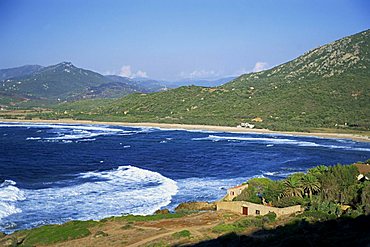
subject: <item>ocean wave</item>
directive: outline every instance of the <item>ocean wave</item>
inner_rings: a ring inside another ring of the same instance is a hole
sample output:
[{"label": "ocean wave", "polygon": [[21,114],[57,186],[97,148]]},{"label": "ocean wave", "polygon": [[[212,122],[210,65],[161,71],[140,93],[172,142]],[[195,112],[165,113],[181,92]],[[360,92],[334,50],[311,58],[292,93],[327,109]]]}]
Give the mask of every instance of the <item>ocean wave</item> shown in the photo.
[{"label": "ocean wave", "polygon": [[26,123],[9,123],[11,124],[0,123],[0,127],[12,127],[35,128],[40,128],[36,133],[38,133],[42,136],[32,137],[28,137],[25,139],[31,141],[33,140],[49,142],[56,142],[71,143],[71,141],[94,141],[96,137],[100,136],[115,135],[129,135],[134,134],[142,130],[134,131],[130,131],[109,126],[83,125],[56,124]]},{"label": "ocean wave", "polygon": [[282,171],[271,171],[269,172],[263,172],[263,175],[266,176],[282,178],[285,178],[295,173],[300,172],[305,172],[303,171],[294,171],[290,172],[284,171],[286,172]]},{"label": "ocean wave", "polygon": [[80,174],[76,179],[84,182],[75,186],[71,180],[71,186],[65,187],[53,187],[35,190],[25,190],[27,200],[22,202],[22,213],[18,218],[11,218],[15,222],[21,222],[24,227],[34,227],[38,225],[38,222],[46,222],[61,223],[67,220],[85,220],[92,219],[97,220],[115,215],[128,214],[152,214],[158,209],[171,203],[171,199],[178,191],[177,183],[175,181],[163,176],[159,173],[131,166],[121,166],[116,169],[105,171],[93,171]]},{"label": "ocean wave", "polygon": [[319,144],[314,142],[306,141],[302,141],[293,139],[279,138],[252,137],[229,136],[225,136],[209,135],[208,137],[192,138],[193,141],[201,141],[206,140],[215,142],[222,141],[239,141],[237,142],[246,141],[252,143],[264,143],[270,145],[295,145],[305,147],[317,147],[333,149],[339,149],[357,151],[361,151],[370,152],[370,148],[365,148],[349,146],[329,145],[323,144]]},{"label": "ocean wave", "polygon": [[14,181],[10,180],[5,180],[4,182],[0,184],[0,221],[5,217],[9,216],[13,214],[22,212],[21,209],[17,208],[15,204],[16,204],[17,201],[21,201],[26,199],[24,192],[15,186],[16,184]]}]

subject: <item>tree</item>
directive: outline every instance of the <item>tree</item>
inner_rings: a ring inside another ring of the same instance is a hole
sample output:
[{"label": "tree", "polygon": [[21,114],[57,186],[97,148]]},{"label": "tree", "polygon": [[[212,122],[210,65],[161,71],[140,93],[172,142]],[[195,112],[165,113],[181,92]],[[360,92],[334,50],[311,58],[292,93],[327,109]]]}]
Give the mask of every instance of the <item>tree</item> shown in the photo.
[{"label": "tree", "polygon": [[308,193],[310,199],[312,199],[312,195],[315,193],[320,191],[321,185],[319,181],[315,176],[311,174],[306,174],[302,179],[302,184],[304,191]]},{"label": "tree", "polygon": [[300,177],[298,176],[289,176],[284,182],[284,189],[283,196],[295,196],[302,197],[302,195],[304,191],[302,187],[302,181]]},{"label": "tree", "polygon": [[361,203],[362,204],[364,211],[364,213],[368,215],[370,214],[370,182],[366,182],[366,183],[363,189],[362,188]]}]

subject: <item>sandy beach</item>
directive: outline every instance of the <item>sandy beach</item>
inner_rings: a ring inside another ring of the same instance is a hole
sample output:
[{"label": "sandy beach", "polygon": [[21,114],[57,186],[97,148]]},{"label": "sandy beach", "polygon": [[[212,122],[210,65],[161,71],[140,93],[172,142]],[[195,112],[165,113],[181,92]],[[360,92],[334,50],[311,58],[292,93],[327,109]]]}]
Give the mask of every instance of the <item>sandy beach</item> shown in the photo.
[{"label": "sandy beach", "polygon": [[140,123],[120,122],[107,122],[101,121],[79,120],[68,119],[52,120],[37,120],[35,119],[31,120],[9,119],[0,119],[0,122],[22,122],[37,123],[70,124],[93,124],[114,125],[118,126],[149,127],[168,129],[200,130],[208,131],[225,132],[251,133],[270,134],[294,135],[295,136],[309,136],[325,138],[346,139],[350,139],[355,141],[364,142],[370,142],[370,136],[352,134],[340,133],[324,133],[318,132],[314,133],[302,132],[277,131],[273,131],[266,129],[252,129],[223,126],[201,125],[176,124],[158,123],[152,123],[144,122]]}]

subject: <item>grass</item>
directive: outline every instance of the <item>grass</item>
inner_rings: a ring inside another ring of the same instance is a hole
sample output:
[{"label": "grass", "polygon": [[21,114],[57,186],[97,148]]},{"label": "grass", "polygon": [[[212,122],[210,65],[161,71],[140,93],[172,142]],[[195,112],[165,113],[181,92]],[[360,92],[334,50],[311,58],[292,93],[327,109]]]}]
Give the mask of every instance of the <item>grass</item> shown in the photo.
[{"label": "grass", "polygon": [[101,222],[110,221],[118,221],[137,222],[154,221],[158,220],[167,219],[180,218],[186,215],[187,214],[181,213],[173,213],[169,214],[165,214],[147,215],[129,215],[114,217],[112,217],[101,220]]},{"label": "grass", "polygon": [[99,222],[93,221],[72,221],[61,225],[49,225],[29,230],[21,231],[26,234],[26,236],[22,244],[24,246],[47,245],[74,239],[82,238],[90,235],[91,233],[89,229],[90,228],[99,224]]},{"label": "grass", "polygon": [[212,228],[212,231],[216,233],[220,233],[233,232],[240,232],[244,230],[246,228],[238,226],[234,224],[226,224],[222,223],[224,224],[220,224]]},{"label": "grass", "polygon": [[187,238],[191,236],[191,235],[190,231],[186,230],[182,230],[182,231],[177,232],[171,235],[175,238],[178,239],[183,238]]},{"label": "grass", "polygon": [[234,232],[236,233],[241,232],[247,229],[247,228],[256,227],[260,228],[264,226],[265,223],[267,223],[275,221],[277,215],[273,214],[269,214],[264,216],[250,217],[246,217],[237,221],[233,223],[227,224],[223,223],[216,226],[212,228],[212,231],[216,233],[225,233]]},{"label": "grass", "polygon": [[154,243],[152,243],[145,246],[147,247],[169,247],[170,245],[162,241]]}]

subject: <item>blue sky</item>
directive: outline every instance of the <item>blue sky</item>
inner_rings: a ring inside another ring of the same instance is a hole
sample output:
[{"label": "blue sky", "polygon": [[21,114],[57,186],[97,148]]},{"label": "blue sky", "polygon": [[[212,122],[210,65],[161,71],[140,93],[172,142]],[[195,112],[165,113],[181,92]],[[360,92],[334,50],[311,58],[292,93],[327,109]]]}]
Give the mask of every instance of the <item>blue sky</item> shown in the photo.
[{"label": "blue sky", "polygon": [[183,78],[214,78],[234,75],[275,66],[290,60],[315,47],[370,28],[370,1],[360,1],[352,0],[314,1],[293,0],[289,1],[265,0],[144,0],[99,1],[91,0],[0,0],[0,68],[14,67],[26,64],[50,65],[65,61],[70,61],[77,66],[104,73],[117,74],[129,76],[146,76],[157,79],[176,80]]}]

